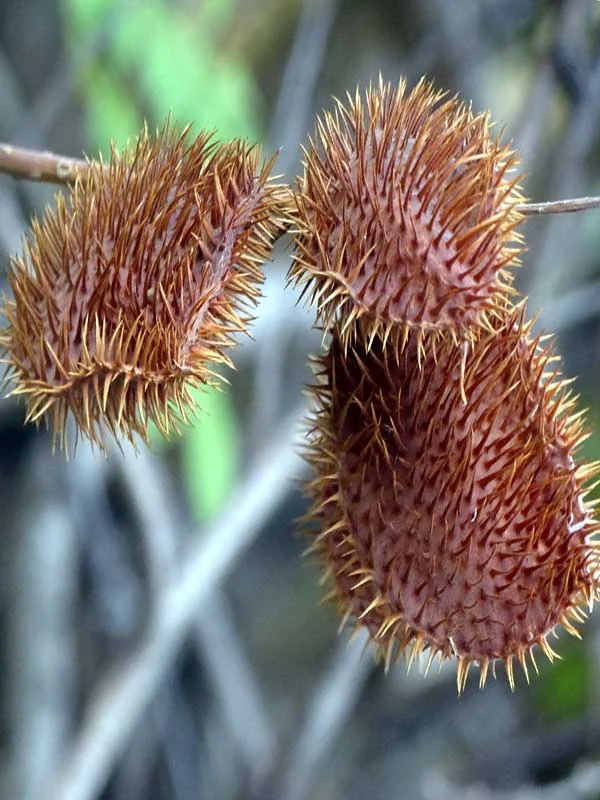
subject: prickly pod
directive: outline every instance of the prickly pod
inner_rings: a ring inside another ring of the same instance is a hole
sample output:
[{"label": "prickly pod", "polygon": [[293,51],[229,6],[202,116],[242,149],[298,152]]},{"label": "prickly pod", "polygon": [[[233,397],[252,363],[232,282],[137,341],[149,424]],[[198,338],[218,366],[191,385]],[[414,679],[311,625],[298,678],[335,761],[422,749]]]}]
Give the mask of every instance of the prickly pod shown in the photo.
[{"label": "prickly pod", "polygon": [[598,591],[598,548],[594,538],[599,527],[586,496],[589,479],[598,473],[598,465],[578,461],[577,450],[587,433],[549,347],[531,335],[531,322],[526,322],[519,306],[490,332],[460,349],[449,338],[439,342],[420,358],[415,336],[402,349],[356,340],[347,347],[335,330],[328,353],[317,361],[318,380],[313,389],[316,405],[309,456],[316,475],[309,486],[312,546],[332,586],[330,596],[337,600],[346,617],[367,628],[388,664],[402,652],[411,660],[425,650],[433,658],[457,658],[459,691],[464,687],[470,665],[479,665],[481,686],[496,663],[503,663],[512,687],[516,660],[528,676],[537,649],[554,658],[548,638],[559,625],[574,635]]}]

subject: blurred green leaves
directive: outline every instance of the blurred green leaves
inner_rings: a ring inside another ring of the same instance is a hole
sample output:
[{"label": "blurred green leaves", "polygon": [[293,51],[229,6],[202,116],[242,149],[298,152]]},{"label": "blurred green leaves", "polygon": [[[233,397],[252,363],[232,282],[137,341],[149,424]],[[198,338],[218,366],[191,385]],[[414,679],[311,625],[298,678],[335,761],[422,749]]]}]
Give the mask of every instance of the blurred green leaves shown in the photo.
[{"label": "blurred green leaves", "polygon": [[[236,6],[235,0],[206,0],[200,3],[180,3],[164,0],[61,0],[67,47],[76,62],[85,62],[80,78],[79,94],[83,112],[88,152],[102,151],[107,155],[111,140],[120,146],[138,135],[146,119],[150,127],[160,127],[168,114],[182,127],[191,122],[196,131],[203,129],[216,130],[218,138],[227,140],[239,136],[255,140],[259,138],[258,93],[250,72],[236,54],[223,46]],[[239,460],[239,431],[230,393],[208,389],[201,394],[201,407],[206,411],[192,429],[187,430],[182,445],[182,459],[191,507],[197,520],[206,520],[222,508],[236,478]]]},{"label": "blurred green leaves", "polygon": [[198,400],[203,412],[195,425],[186,432],[182,454],[182,465],[188,489],[188,497],[191,509],[195,519],[202,521],[212,518],[223,508],[236,480],[240,459],[240,432],[238,428],[237,419],[230,392],[210,387],[204,391],[194,390],[193,394],[198,394]]},{"label": "blurred green leaves", "polygon": [[592,676],[590,672],[591,663],[582,645],[577,642],[568,642],[565,636],[560,649],[561,659],[552,664],[540,663],[540,674],[535,676],[530,689],[529,696],[533,707],[544,722],[558,722],[565,719],[575,718],[583,714],[589,702]]},{"label": "blurred green leaves", "polygon": [[169,112],[180,124],[194,123],[197,129],[207,128],[217,130],[220,138],[227,139],[237,136],[259,139],[259,126],[257,117],[258,93],[251,76],[235,53],[221,52],[227,24],[235,9],[232,0],[221,0],[187,5],[161,0],[62,0],[68,47],[75,55],[88,44],[99,48],[98,58],[92,58],[81,77],[80,93],[85,115],[88,142],[105,151],[111,138],[123,145],[128,136],[136,136],[145,117],[151,124],[160,125]]}]

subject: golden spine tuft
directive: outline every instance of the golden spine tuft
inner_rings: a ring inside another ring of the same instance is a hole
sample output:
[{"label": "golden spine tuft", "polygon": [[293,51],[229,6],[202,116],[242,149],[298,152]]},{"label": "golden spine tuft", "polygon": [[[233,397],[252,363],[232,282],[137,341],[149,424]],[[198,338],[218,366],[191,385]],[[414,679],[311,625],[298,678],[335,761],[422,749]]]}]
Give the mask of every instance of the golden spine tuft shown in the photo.
[{"label": "golden spine tuft", "polygon": [[488,332],[461,350],[447,337],[420,358],[414,336],[403,350],[357,340],[347,347],[338,331],[334,332],[329,352],[317,362],[318,383],[312,389],[316,404],[308,458],[316,474],[307,490],[313,502],[306,519],[313,523],[311,551],[317,554],[332,585],[329,597],[337,600],[345,616],[367,628],[387,664],[404,652],[410,662],[426,649],[432,659],[456,657],[458,689],[463,690],[471,664],[479,665],[481,687],[498,662],[504,663],[509,683],[514,688],[514,664],[519,663],[528,678],[537,647],[551,659],[555,656],[547,637],[560,625],[573,635],[598,593],[598,523],[593,517],[588,482],[600,472],[599,465],[577,461],[577,448],[586,436],[581,412],[573,412],[574,401],[549,349],[533,336],[520,305]]},{"label": "golden spine tuft", "polygon": [[60,445],[66,447],[66,420],[71,412],[80,431],[102,447],[102,429],[147,440],[149,419],[163,435],[187,420],[188,411],[195,410],[189,389],[217,381],[216,364],[232,364],[225,352],[238,332],[245,331],[263,279],[261,264],[269,257],[273,240],[282,231],[286,191],[270,181],[273,159],[262,165],[258,150],[242,141],[218,145],[206,132],[191,140],[188,130],[178,134],[167,124],[153,139],[145,129],[134,146],[119,155],[113,147],[109,164],[91,161],[87,177],[77,183],[35,222],[22,254],[14,259],[8,276],[13,298],[4,300],[3,312],[9,322],[0,335],[0,346],[5,350],[11,394],[25,396],[28,421],[38,423],[44,417]]},{"label": "golden spine tuft", "polygon": [[397,89],[380,81],[379,88],[368,88],[364,100],[360,93],[318,120],[315,134],[306,152],[304,175],[298,180],[293,222],[296,227],[296,252],[289,279],[309,293],[317,305],[319,322],[326,328],[336,325],[346,343],[355,333],[369,342],[377,335],[406,342],[410,330],[416,330],[421,342],[428,333],[452,335],[456,340],[471,338],[478,329],[490,329],[494,319],[508,308],[514,292],[508,266],[516,264],[523,247],[516,229],[522,218],[515,206],[523,200],[514,170],[518,162],[516,154],[491,133],[489,114],[474,115],[459,99],[447,97],[422,79],[409,93],[403,81]]}]

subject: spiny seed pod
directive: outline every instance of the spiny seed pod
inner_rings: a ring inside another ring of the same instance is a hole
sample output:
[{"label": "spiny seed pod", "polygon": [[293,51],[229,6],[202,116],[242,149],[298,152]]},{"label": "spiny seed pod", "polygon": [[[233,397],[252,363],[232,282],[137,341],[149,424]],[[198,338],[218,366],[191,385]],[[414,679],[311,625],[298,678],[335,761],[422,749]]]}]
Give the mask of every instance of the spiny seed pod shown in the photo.
[{"label": "spiny seed pod", "polygon": [[311,292],[318,305],[319,320],[326,328],[337,322],[345,342],[352,334],[354,320],[360,320],[361,333],[369,342],[374,335],[408,337],[409,330],[447,332],[459,339],[472,337],[474,329],[488,326],[498,310],[504,311],[512,294],[511,277],[504,267],[518,261],[521,240],[514,230],[522,219],[515,206],[523,200],[513,173],[518,156],[491,134],[488,114],[475,115],[457,98],[447,99],[422,79],[407,95],[404,81],[397,88],[381,84],[366,91],[366,107],[358,91],[347,107],[338,102],[336,110],[318,120],[314,139],[306,153],[305,169],[296,190],[296,254],[289,279]]},{"label": "spiny seed pod", "polygon": [[231,362],[223,350],[233,343],[234,334],[247,328],[247,308],[256,302],[262,277],[261,265],[269,255],[273,239],[280,231],[283,189],[269,183],[271,162],[261,165],[258,150],[242,141],[219,145],[206,133],[191,141],[187,131],[177,135],[168,125],[152,139],[145,130],[133,148],[120,155],[113,149],[110,163],[91,162],[86,179],[80,180],[46,212],[41,222],[35,221],[23,253],[13,261],[9,279],[14,299],[5,300],[3,311],[9,323],[0,335],[0,344],[6,352],[12,393],[26,396],[28,421],[38,422],[46,414],[55,438],[65,447],[67,413],[72,412],[79,430],[100,445],[102,426],[131,438],[135,432],[146,438],[150,419],[164,435],[187,418],[185,405],[192,407],[189,388],[215,381],[214,365]]},{"label": "spiny seed pod", "polygon": [[[313,503],[307,518],[317,524],[311,549],[319,554],[333,583],[332,597],[337,599],[345,613],[367,628],[388,663],[402,651],[412,659],[426,649],[434,657],[458,659],[458,690],[463,690],[471,663],[480,665],[480,686],[485,683],[489,667],[504,661],[510,685],[514,686],[513,661],[515,657],[526,673],[536,645],[551,658],[555,655],[546,639],[558,624],[577,636],[574,623],[582,621],[598,590],[596,533],[600,524],[592,517],[592,503],[586,501],[586,482],[599,471],[597,464],[576,464],[576,449],[585,436],[580,413],[570,413],[574,402],[554,365],[555,357],[530,335],[531,323],[524,322],[522,306],[515,309],[493,334],[483,334],[466,350],[445,339],[427,352],[419,365],[415,336],[401,353],[377,340],[370,346],[359,340],[346,348],[336,331],[328,354],[319,361],[320,384],[313,389],[318,404],[309,456],[317,475],[308,487]],[[467,402],[460,399],[463,386]]]}]

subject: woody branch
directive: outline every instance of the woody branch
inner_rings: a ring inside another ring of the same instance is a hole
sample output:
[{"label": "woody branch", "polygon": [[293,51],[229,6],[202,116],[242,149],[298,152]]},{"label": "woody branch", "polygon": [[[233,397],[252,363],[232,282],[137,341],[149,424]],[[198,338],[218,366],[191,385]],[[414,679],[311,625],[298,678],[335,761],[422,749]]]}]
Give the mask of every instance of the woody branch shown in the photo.
[{"label": "woody branch", "polygon": [[[69,184],[74,182],[76,178],[85,176],[89,166],[87,160],[74,158],[39,150],[18,147],[5,143],[0,143],[0,172],[16,178],[60,184]],[[552,214],[571,213],[600,208],[600,197],[578,197],[560,200],[535,203],[522,203],[517,206],[518,210],[526,216],[540,216]]]}]

